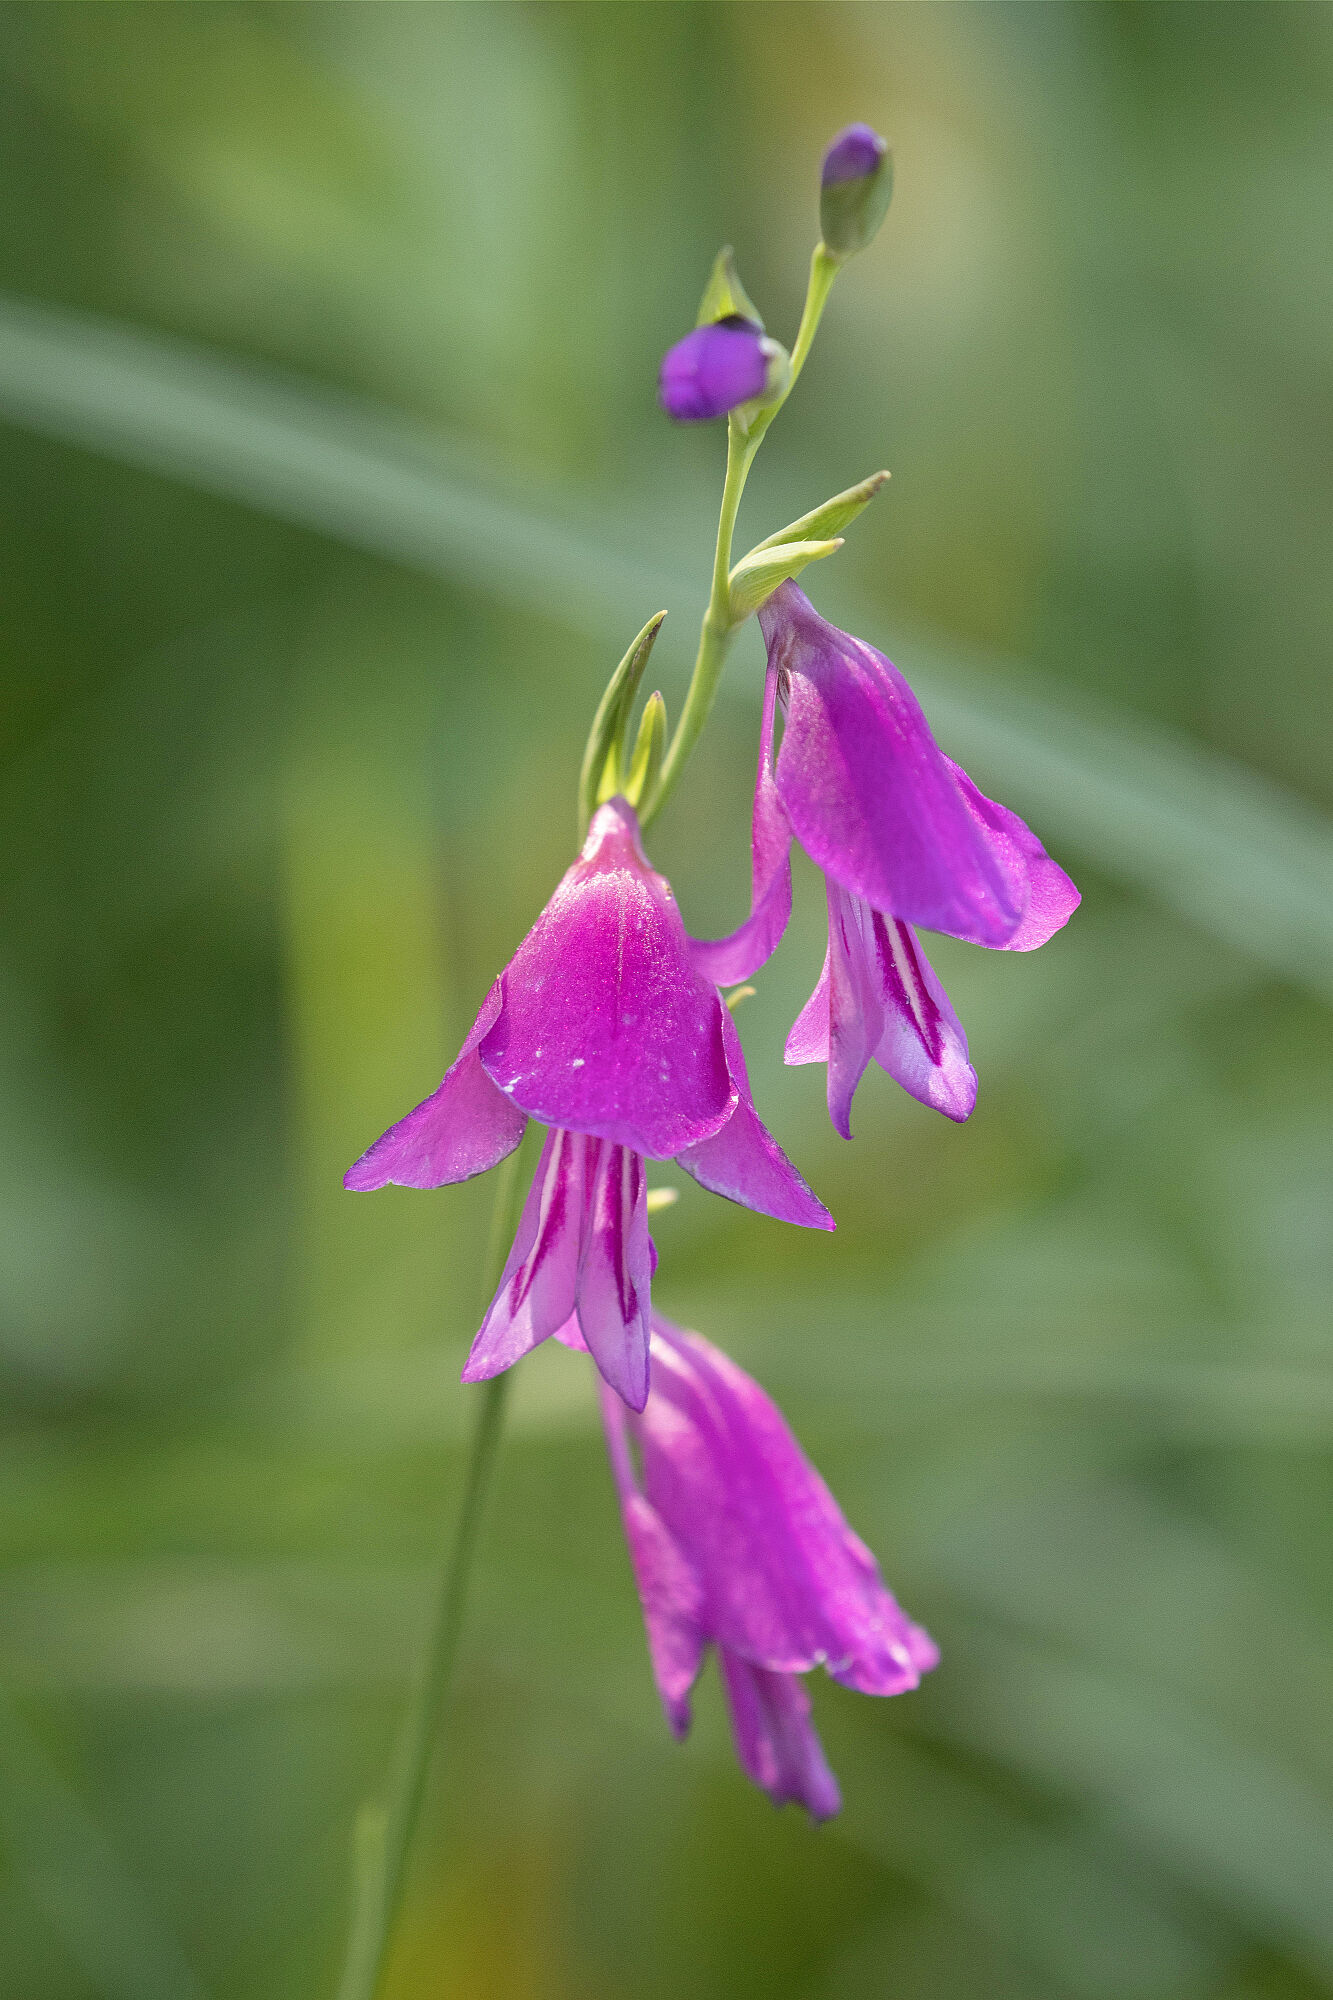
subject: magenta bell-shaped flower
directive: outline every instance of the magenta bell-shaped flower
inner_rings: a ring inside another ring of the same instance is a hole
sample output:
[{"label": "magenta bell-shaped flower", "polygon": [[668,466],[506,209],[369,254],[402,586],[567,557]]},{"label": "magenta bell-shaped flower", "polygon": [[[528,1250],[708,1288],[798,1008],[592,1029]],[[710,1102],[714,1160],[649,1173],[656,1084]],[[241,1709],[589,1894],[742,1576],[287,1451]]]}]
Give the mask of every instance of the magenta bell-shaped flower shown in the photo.
[{"label": "magenta bell-shaped flower", "polygon": [[697,328],[669,349],[659,367],[659,400],[666,413],[679,422],[709,421],[770,393],[786,356],[778,343],[765,335],[761,325],[737,313]]},{"label": "magenta bell-shaped flower", "polygon": [[[872,1058],[916,1098],[958,1120],[969,1116],[977,1088],[962,1030],[913,932],[916,925],[991,948],[1025,952],[1042,944],[1067,921],[1080,900],[1078,891],[1019,817],[987,798],[940,749],[906,680],[884,655],[822,619],[798,587],[788,580],[759,609],[769,662],[752,828],[752,913],[731,937],[696,946],[696,958],[721,985],[749,977],[777,945],[790,910],[789,846],[793,835],[826,875],[830,938],[823,976],[787,1043],[787,1062],[828,1061],[830,1115],[845,1138],[855,1086]],[[772,758],[777,705],[785,714],[781,747]]]},{"label": "magenta bell-shaped flower", "polygon": [[344,1178],[354,1192],[395,1184],[426,1189],[462,1180],[493,1167],[517,1147],[529,1115],[551,1128],[506,1270],[468,1361],[467,1380],[497,1374],[575,1315],[599,1368],[633,1407],[642,1407],[648,1384],[648,1310],[651,1250],[647,1235],[643,1157],[673,1158],[703,1186],[754,1210],[804,1226],[831,1229],[833,1220],[757,1117],[737,1030],[712,981],[696,962],[670,886],[645,859],[634,808],[618,797],[597,809],[583,851],[488,994],[457,1059],[436,1091],[376,1141]]},{"label": "magenta bell-shaped flower", "polygon": [[621,1401],[602,1391],[604,1425],[655,1676],[670,1727],[681,1738],[691,1725],[690,1694],[709,1643],[717,1647],[738,1756],[745,1772],[779,1804],[794,1800],[820,1820],[839,1810],[839,1791],[810,1718],[810,1702],[800,1676],[821,1665],[843,1686],[883,1697],[911,1690],[938,1661],[936,1645],[904,1614],[884,1585],[872,1554],[847,1525],[829,1490],[804,1455],[777,1408],[756,1382],[717,1348],[654,1313],[652,1323],[653,1390],[641,1415],[628,1417]]}]

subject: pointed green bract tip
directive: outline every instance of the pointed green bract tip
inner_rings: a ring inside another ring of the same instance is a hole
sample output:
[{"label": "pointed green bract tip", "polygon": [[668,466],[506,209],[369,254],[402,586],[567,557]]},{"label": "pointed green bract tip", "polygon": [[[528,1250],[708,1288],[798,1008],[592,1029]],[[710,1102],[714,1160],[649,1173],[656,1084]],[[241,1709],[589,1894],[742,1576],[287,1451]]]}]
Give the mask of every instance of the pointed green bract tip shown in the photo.
[{"label": "pointed green bract tip", "polygon": [[630,646],[612,676],[596,711],[585,749],[579,781],[579,815],[581,835],[585,830],[597,805],[623,788],[625,773],[624,743],[636,693],[657,635],[667,614],[665,609],[651,618]]},{"label": "pointed green bract tip", "polygon": [[746,291],[736,269],[734,252],[730,246],[724,246],[718,253],[701,299],[695,326],[701,326],[735,315],[749,320],[763,331],[763,320]]},{"label": "pointed green bract tip", "polygon": [[821,540],[838,534],[855,520],[891,477],[888,471],[881,470],[827,501],[756,545],[753,554],[789,543]]},{"label": "pointed green bract tip", "polygon": [[752,551],[731,570],[729,606],[732,623],[737,625],[760,607],[782,583],[799,574],[812,562],[826,558],[844,545],[841,537],[826,539],[810,539],[785,542]]},{"label": "pointed green bract tip", "polygon": [[636,809],[651,796],[659,777],[665,753],[667,734],[667,713],[661,691],[654,691],[646,702],[628,771],[623,786],[624,794]]}]

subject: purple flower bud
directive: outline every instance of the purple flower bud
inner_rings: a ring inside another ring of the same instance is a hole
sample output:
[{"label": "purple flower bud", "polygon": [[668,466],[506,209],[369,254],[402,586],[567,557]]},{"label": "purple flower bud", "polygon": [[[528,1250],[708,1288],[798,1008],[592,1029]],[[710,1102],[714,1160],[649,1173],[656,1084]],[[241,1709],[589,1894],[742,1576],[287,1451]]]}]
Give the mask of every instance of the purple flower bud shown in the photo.
[{"label": "purple flower bud", "polygon": [[742,404],[771,395],[785,355],[779,344],[766,336],[758,324],[736,313],[697,328],[669,349],[662,362],[659,377],[659,399],[664,410],[676,421],[705,421],[722,416]]},{"label": "purple flower bud", "polygon": [[855,122],[836,135],[825,153],[821,179],[821,230],[826,249],[842,260],[865,248],[877,233],[889,203],[892,190],[892,162],[887,143],[868,125]]},{"label": "purple flower bud", "polygon": [[822,186],[863,177],[876,171],[888,151],[886,143],[867,123],[853,123],[837,134],[825,153],[821,179]]}]

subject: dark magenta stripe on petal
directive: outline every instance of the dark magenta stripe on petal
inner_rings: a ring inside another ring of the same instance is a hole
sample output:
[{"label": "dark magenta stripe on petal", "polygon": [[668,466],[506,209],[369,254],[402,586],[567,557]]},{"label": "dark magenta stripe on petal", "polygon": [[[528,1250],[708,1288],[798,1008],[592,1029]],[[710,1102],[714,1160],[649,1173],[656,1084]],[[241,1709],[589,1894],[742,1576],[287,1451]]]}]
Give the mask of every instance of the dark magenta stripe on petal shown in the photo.
[{"label": "dark magenta stripe on petal", "polygon": [[585,1160],[582,1142],[573,1135],[555,1131],[548,1134],[501,1280],[470,1351],[461,1379],[468,1382],[485,1379],[504,1371],[530,1349],[558,1331],[575,1311],[584,1207]]},{"label": "dark magenta stripe on petal", "polygon": [[582,1140],[583,1146],[601,1148],[595,1174],[591,1180],[578,1281],[577,1318],[587,1346],[604,1380],[634,1410],[642,1409],[648,1395],[652,1252],[647,1220],[646,1183],[642,1159],[630,1151],[604,1142]]},{"label": "dark magenta stripe on petal", "polygon": [[976,1103],[977,1079],[969,1060],[967,1038],[946,994],[910,926],[867,911],[873,921],[878,960],[885,971],[883,1029],[873,1053],[877,1063],[918,1101],[960,1123],[968,1119]]},{"label": "dark magenta stripe on petal", "polygon": [[870,934],[870,946],[879,976],[885,1011],[891,1010],[900,1017],[907,1032],[916,1039],[928,1064],[938,1065],[943,1049],[943,1018],[924,969],[924,959],[909,926],[862,905]]},{"label": "dark magenta stripe on petal", "polygon": [[[825,979],[791,1032],[788,1059],[794,1042],[798,1059],[828,1058],[828,1106],[835,1129],[850,1139],[851,1099],[872,1058],[919,1102],[959,1122],[967,1118],[975,1105],[976,1083],[962,1026],[909,925],[886,917],[830,880],[826,882],[829,914],[829,943]],[[821,1052],[820,1031],[827,1037]]]}]

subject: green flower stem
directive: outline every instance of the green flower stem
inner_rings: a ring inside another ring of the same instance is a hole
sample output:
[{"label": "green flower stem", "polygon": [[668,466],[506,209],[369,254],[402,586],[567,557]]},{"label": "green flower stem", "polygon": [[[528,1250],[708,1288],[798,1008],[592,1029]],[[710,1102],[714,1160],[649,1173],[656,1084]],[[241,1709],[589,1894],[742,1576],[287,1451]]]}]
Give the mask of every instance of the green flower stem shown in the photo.
[{"label": "green flower stem", "polygon": [[711,593],[702,624],[699,647],[684,707],[663,763],[656,787],[639,810],[642,823],[650,821],[675,787],[710,713],[734,628],[731,617],[729,583],[732,543],[740,501],[756,448],[734,415],[728,421],[727,465],[716,541]]},{"label": "green flower stem", "polygon": [[[499,1443],[510,1375],[507,1371],[482,1386],[461,1505],[439,1587],[431,1632],[399,1735],[384,1803],[366,1805],[357,1819],[353,1916],[337,2000],[375,2000],[405,1885],[408,1862],[421,1810],[458,1649],[470,1572]],[[530,1122],[524,1142],[498,1170],[486,1268],[488,1301],[499,1279],[516,1223],[523,1180],[519,1166],[535,1130]]]},{"label": "green flower stem", "polygon": [[698,651],[684,706],[653,791],[640,807],[640,820],[645,825],[656,815],[675,787],[710,715],[729,646],[740,621],[733,619],[729,583],[735,525],[748,474],[767,430],[791,393],[808,356],[840,264],[821,242],[813,253],[806,297],[792,356],[788,381],[781,397],[760,411],[746,427],[733,415],[728,422],[728,454],[716,542],[710,599],[703,619]]},{"label": "green flower stem", "polygon": [[792,392],[808,357],[834,282],[842,266],[841,261],[831,254],[821,241],[813,251],[803,311],[791,357],[788,380],[781,397],[761,411],[751,428],[752,458],[768,428]]}]

